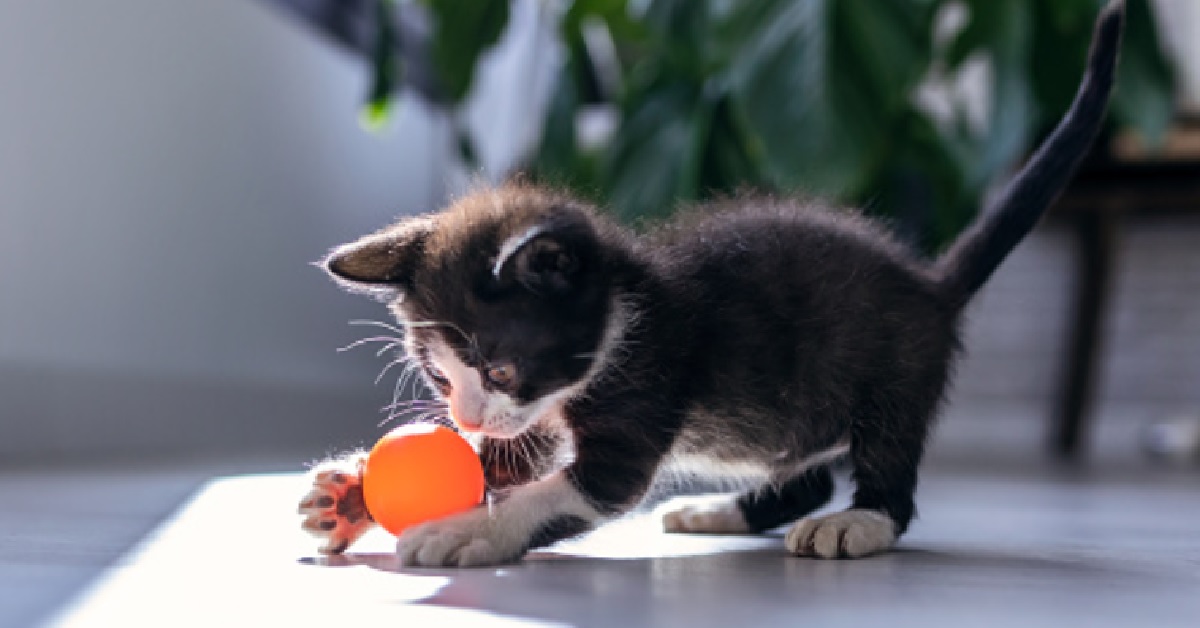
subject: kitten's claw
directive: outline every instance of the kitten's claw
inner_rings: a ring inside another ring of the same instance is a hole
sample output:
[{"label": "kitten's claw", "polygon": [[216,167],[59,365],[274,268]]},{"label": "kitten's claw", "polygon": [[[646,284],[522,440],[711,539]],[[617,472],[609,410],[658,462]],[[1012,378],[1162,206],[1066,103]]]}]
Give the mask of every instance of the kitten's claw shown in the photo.
[{"label": "kitten's claw", "polygon": [[895,524],[889,517],[876,511],[861,509],[852,509],[820,517],[801,519],[785,535],[785,547],[795,555],[829,559],[842,558],[856,558],[884,551],[890,548],[896,540]]},{"label": "kitten's claw", "polygon": [[441,567],[474,567],[495,565],[515,562],[524,554],[527,539],[511,533],[506,534],[502,520],[489,518],[487,508],[477,508],[468,512],[420,525],[404,531],[398,539],[397,552],[401,565],[408,566]]},{"label": "kitten's claw", "polygon": [[664,531],[670,533],[746,534],[750,529],[734,495],[707,495],[695,497],[681,497],[670,500],[661,510]]},{"label": "kitten's claw", "polygon": [[302,529],[326,541],[318,548],[321,553],[340,554],[374,524],[366,509],[361,486],[361,466],[366,456],[360,452],[349,457],[325,461],[317,465],[312,472],[312,487],[299,503],[298,512],[306,517],[301,524]]}]

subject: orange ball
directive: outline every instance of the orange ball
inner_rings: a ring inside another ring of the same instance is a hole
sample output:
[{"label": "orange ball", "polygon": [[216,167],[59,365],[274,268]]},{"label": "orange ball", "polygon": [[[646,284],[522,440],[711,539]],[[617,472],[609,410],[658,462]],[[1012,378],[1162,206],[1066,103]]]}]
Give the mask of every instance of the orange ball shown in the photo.
[{"label": "orange ball", "polygon": [[428,424],[410,424],[394,429],[379,440],[371,451],[363,469],[362,482],[364,499],[369,513],[387,531],[396,534],[411,526],[468,510],[481,502],[484,494],[484,478],[480,459],[470,444],[454,431],[443,426]]}]

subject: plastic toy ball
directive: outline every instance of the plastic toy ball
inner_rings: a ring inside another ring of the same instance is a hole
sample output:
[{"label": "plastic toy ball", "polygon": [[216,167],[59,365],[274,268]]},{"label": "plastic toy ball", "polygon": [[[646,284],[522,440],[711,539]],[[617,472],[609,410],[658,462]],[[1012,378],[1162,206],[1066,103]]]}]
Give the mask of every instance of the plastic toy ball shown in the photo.
[{"label": "plastic toy ball", "polygon": [[363,496],[368,511],[379,525],[394,535],[413,525],[465,511],[479,504],[484,496],[484,478],[480,460],[471,446],[454,431],[443,426],[426,424],[411,424],[394,429],[379,440],[370,452],[362,473]]}]

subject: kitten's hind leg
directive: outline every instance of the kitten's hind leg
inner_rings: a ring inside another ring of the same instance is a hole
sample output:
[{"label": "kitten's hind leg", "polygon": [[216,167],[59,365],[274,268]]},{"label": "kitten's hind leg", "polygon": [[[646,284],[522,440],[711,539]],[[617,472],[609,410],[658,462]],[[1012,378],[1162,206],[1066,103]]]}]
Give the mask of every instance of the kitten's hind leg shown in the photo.
[{"label": "kitten's hind leg", "polygon": [[741,495],[723,495],[675,498],[661,510],[664,531],[671,532],[727,534],[754,533],[769,530],[804,516],[824,505],[832,495],[834,486],[831,472],[826,467],[819,467],[776,485],[767,485]]},{"label": "kitten's hind leg", "polygon": [[914,495],[917,479],[917,467],[922,454],[924,428],[914,428],[907,431],[884,432],[880,430],[856,432],[852,437],[851,452],[856,488],[851,509],[820,517],[801,520],[785,536],[785,545],[794,555],[823,558],[856,558],[886,551],[907,528],[914,514]]},{"label": "kitten's hind leg", "polygon": [[843,558],[856,558],[884,551],[890,548],[897,538],[895,523],[887,516],[875,510],[853,508],[817,518],[806,518],[796,523],[785,535],[785,546],[794,555],[828,559]]}]

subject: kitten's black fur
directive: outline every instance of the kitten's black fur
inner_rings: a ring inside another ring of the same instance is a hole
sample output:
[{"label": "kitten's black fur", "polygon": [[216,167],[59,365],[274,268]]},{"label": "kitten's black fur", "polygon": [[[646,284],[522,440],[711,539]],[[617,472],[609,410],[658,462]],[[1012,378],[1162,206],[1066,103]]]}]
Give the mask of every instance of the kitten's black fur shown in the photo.
[{"label": "kitten's black fur", "polygon": [[[767,467],[770,482],[737,501],[750,529],[765,530],[806,515],[827,502],[834,486],[824,458],[814,465],[811,456],[847,445],[855,483],[854,508],[884,513],[902,534],[914,515],[913,496],[924,443],[948,384],[962,309],[1063,188],[1101,125],[1113,80],[1123,18],[1123,5],[1114,2],[1099,19],[1084,81],[1073,105],[1056,130],[979,220],[934,264],[923,262],[874,223],[854,213],[788,200],[739,197],[702,208],[638,238],[564,193],[518,184],[471,194],[440,214],[407,220],[334,252],[326,268],[346,286],[395,298],[400,322],[433,321],[439,325],[410,327],[408,345],[434,386],[448,395],[447,383],[430,365],[427,345],[435,338],[452,346],[472,368],[507,359],[520,366],[511,397],[524,404],[576,382],[586,385],[563,405],[563,425],[535,425],[512,441],[485,439],[481,450],[493,484],[524,483],[550,470],[548,437],[574,442],[574,457],[563,471],[580,494],[600,512],[621,513],[638,504],[667,458],[701,457],[722,462],[753,462]],[[592,523],[572,515],[545,520],[526,546],[545,544],[587,529]],[[524,465],[514,465],[510,450],[541,451]]]}]

